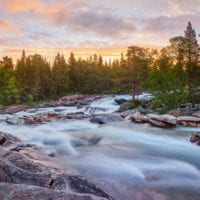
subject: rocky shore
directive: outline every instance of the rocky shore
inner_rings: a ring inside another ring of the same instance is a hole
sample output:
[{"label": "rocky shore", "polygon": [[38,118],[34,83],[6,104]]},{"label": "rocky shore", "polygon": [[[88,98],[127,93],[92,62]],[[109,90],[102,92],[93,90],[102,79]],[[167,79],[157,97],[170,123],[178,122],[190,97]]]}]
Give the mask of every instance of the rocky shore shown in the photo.
[{"label": "rocky shore", "polygon": [[46,200],[110,200],[115,200],[102,190],[85,178],[75,174],[67,174],[64,172],[55,168],[52,168],[46,165],[42,164],[43,161],[39,158],[45,159],[45,155],[42,154],[42,150],[33,145],[25,144],[17,138],[9,134],[4,133],[0,132],[0,200],[40,200],[38,199]]},{"label": "rocky shore", "polygon": [[67,106],[67,107],[71,106],[75,106],[79,108],[83,107],[81,106],[86,106],[88,105],[95,100],[103,98],[106,95],[91,94],[93,95],[72,95],[64,96],[56,100],[44,103],[35,104],[34,106],[23,105],[18,105],[8,106],[0,108],[0,114],[13,114],[18,112],[25,111],[31,108],[35,108],[35,109],[52,107]]}]

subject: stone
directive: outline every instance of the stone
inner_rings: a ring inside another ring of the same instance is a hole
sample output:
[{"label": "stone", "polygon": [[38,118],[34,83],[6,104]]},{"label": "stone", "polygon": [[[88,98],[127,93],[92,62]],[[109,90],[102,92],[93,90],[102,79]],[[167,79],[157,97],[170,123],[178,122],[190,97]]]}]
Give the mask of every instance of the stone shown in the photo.
[{"label": "stone", "polygon": [[179,124],[186,126],[199,127],[200,127],[200,118],[191,116],[181,116],[177,118],[178,125]]},{"label": "stone", "polygon": [[2,109],[1,110],[0,114],[12,114],[23,111],[27,110],[29,107],[30,106],[24,105],[11,105],[13,106],[9,106]]},{"label": "stone", "polygon": [[[41,149],[32,149],[32,145],[28,145],[25,147],[29,147],[28,151],[22,150],[25,148],[22,142],[14,137],[8,134],[4,133],[0,133],[0,199],[5,200],[36,200],[40,199],[63,200],[114,200],[113,198],[95,185],[83,177],[79,175],[69,175],[60,170],[41,164],[41,162],[38,162],[41,155],[42,154]],[[10,148],[14,145],[18,146],[15,148]],[[19,152],[17,148],[21,146],[20,150]],[[37,157],[36,161],[34,157]]]},{"label": "stone", "polygon": [[200,145],[200,132],[195,132],[197,133],[192,133],[190,137],[190,142],[195,143],[198,145]]},{"label": "stone", "polygon": [[172,127],[176,126],[176,117],[175,117],[171,115],[165,114],[166,115],[151,114],[143,115],[139,112],[136,112],[136,113],[130,116],[130,119],[135,122],[138,123],[144,123],[146,122],[151,124],[157,127],[165,128]]},{"label": "stone", "polygon": [[193,115],[191,116],[195,117],[200,118],[200,112],[195,112],[191,114]]},{"label": "stone", "polygon": [[136,112],[130,116],[130,119],[134,122],[139,123],[143,123],[147,121],[147,118],[139,112]]},{"label": "stone", "polygon": [[127,110],[123,112],[120,112],[119,115],[123,118],[131,118],[129,117],[137,112],[137,109],[129,109],[131,110]]},{"label": "stone", "polygon": [[127,102],[127,100],[122,98],[120,99],[115,99],[114,101],[119,105],[123,104],[123,103]]},{"label": "stone", "polygon": [[172,115],[175,117],[179,117],[181,114],[181,112],[179,108],[177,109],[173,109],[167,112],[167,114]]},{"label": "stone", "polygon": [[90,119],[90,122],[93,123],[102,124],[106,124],[112,122],[122,121],[123,119],[123,118],[116,114],[112,114],[108,115],[96,116]]},{"label": "stone", "polygon": [[153,114],[148,114],[146,115],[148,118],[148,123],[149,121],[152,125],[160,127],[172,127],[176,126],[176,117],[173,116],[168,114],[163,115]]}]

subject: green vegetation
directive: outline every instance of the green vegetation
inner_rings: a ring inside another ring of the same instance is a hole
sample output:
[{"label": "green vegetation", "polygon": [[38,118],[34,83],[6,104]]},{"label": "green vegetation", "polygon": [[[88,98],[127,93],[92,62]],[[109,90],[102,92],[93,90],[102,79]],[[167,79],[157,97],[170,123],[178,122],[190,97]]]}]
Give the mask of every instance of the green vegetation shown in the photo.
[{"label": "green vegetation", "polygon": [[[115,60],[111,62],[104,61],[102,57],[95,54],[87,59],[76,59],[72,52],[67,61],[63,55],[57,54],[52,65],[43,57],[37,54],[27,56],[24,50],[21,57],[17,62],[15,67],[13,64],[12,59],[6,56],[0,62],[0,104],[7,105],[21,103],[31,103],[45,100],[76,92],[81,93],[130,93],[132,90],[133,102],[136,92],[149,91],[155,96],[153,103],[154,108],[161,108],[162,112],[178,106],[182,103],[187,101],[200,103],[200,48],[197,41],[195,31],[192,27],[191,23],[189,22],[185,32],[184,36],[177,36],[170,39],[170,45],[159,51],[135,46],[129,46],[125,57],[122,53],[120,60]],[[129,107],[136,107],[135,103],[129,103]]]}]

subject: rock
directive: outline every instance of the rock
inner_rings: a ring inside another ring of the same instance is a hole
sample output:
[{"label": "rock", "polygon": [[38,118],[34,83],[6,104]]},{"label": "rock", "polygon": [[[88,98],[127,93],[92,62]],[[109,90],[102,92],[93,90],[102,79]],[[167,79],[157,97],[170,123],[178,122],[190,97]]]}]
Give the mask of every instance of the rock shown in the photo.
[{"label": "rock", "polygon": [[192,113],[193,118],[194,117],[196,117],[200,118],[200,112],[196,112]]},{"label": "rock", "polygon": [[107,198],[99,197],[94,195],[86,194],[78,194],[78,193],[62,191],[58,190],[54,190],[47,188],[40,187],[31,185],[20,184],[16,184],[0,183],[0,199],[3,200],[48,200],[97,200],[112,200],[112,198]]},{"label": "rock", "polygon": [[176,126],[176,117],[175,117],[171,115],[166,115],[168,114],[164,115],[152,114],[143,115],[139,112],[136,112],[136,113],[130,116],[130,119],[135,122],[140,123],[144,123],[146,122],[158,127],[166,128],[168,127],[172,127]]},{"label": "rock", "polygon": [[102,138],[98,136],[96,136],[94,135],[93,137],[88,140],[89,145],[96,145],[100,142]]},{"label": "rock", "polygon": [[8,134],[1,132],[0,133],[0,146],[6,147],[12,144],[16,144],[20,142],[21,141],[17,138],[9,134]]},{"label": "rock", "polygon": [[151,107],[151,101],[146,100],[142,100],[144,101],[141,101],[141,105],[143,109],[150,109]]},{"label": "rock", "polygon": [[73,119],[82,119],[88,117],[84,112],[76,112],[78,113],[74,113],[62,114],[64,115],[57,113],[45,113],[33,115],[24,116],[16,119],[17,118],[6,118],[5,122],[11,125],[21,125],[23,124],[28,125],[43,124],[48,123],[54,120],[58,120]]},{"label": "rock", "polygon": [[123,112],[120,112],[119,115],[123,118],[131,118],[129,117],[137,112],[137,109],[129,109],[131,110],[127,110]]},{"label": "rock", "polygon": [[195,132],[197,133],[192,133],[190,137],[190,142],[195,143],[198,145],[200,145],[200,132]]},{"label": "rock", "polygon": [[14,119],[11,119],[7,117],[6,116],[6,120],[5,120],[7,124],[13,125],[17,125],[18,124],[18,120]]},{"label": "rock", "polygon": [[115,99],[114,101],[119,105],[123,104],[123,103],[127,102],[127,100],[122,98],[120,99]]},{"label": "rock", "polygon": [[200,104],[186,103],[185,103],[180,106],[180,110],[183,116],[184,115],[190,115],[192,113],[200,110]]},{"label": "rock", "polygon": [[13,105],[15,106],[11,106],[5,107],[5,108],[1,110],[0,114],[12,114],[23,111],[27,110],[29,107],[30,106],[24,105]]},{"label": "rock", "polygon": [[181,112],[179,108],[177,109],[173,109],[167,112],[167,114],[172,115],[175,117],[179,117],[181,114]]},{"label": "rock", "polygon": [[[25,150],[16,151],[10,148],[11,147],[16,144],[18,147],[23,145],[20,140],[8,134],[0,133],[0,190],[0,199],[5,200],[24,200],[31,199],[29,200],[46,199],[59,200],[63,199],[70,200],[115,200],[94,184],[89,181],[83,177],[76,175],[69,175],[60,170],[49,167],[43,165],[38,162],[40,157],[42,153],[39,149],[34,150],[30,144],[27,154]],[[37,160],[33,159],[37,156]]]},{"label": "rock", "polygon": [[177,118],[177,122],[182,125],[186,126],[199,127],[200,127],[200,118],[191,116],[181,116]]},{"label": "rock", "polygon": [[90,119],[90,122],[100,124],[106,124],[110,122],[122,121],[123,119],[123,118],[116,114],[112,114],[110,115],[96,116]]},{"label": "rock", "polygon": [[147,121],[151,123],[153,125],[159,127],[165,128],[169,127],[173,127],[176,126],[176,117],[173,116],[168,114],[163,115],[153,114],[148,114],[146,115],[147,117]]},{"label": "rock", "polygon": [[85,105],[89,105],[92,101],[99,99],[103,97],[103,95],[96,95],[92,94],[94,95],[72,95],[64,96],[55,101],[51,101],[49,104],[49,106],[57,107],[58,106],[75,106],[80,107],[84,105],[85,107]]},{"label": "rock", "polygon": [[147,120],[146,116],[142,115],[140,112],[136,112],[130,116],[130,119],[134,122],[139,123],[143,123],[147,121]]}]

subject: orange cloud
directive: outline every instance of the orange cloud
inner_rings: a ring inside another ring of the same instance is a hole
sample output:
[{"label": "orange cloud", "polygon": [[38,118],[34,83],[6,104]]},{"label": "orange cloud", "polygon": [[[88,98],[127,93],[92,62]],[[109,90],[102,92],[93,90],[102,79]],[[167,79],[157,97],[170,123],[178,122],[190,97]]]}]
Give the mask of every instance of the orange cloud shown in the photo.
[{"label": "orange cloud", "polygon": [[0,8],[4,8],[9,14],[13,14],[19,12],[27,11],[32,10],[40,14],[48,14],[52,13],[59,12],[60,9],[68,3],[60,1],[58,2],[55,0],[49,0],[49,2],[45,4],[45,3],[40,0],[12,0],[6,1],[0,0]]},{"label": "orange cloud", "polygon": [[9,21],[2,19],[0,19],[0,30],[3,31],[7,31],[17,33],[21,33],[20,29],[11,24]]},{"label": "orange cloud", "polygon": [[10,0],[5,3],[5,6],[8,11],[8,12],[13,13],[14,13],[22,11],[39,9],[43,9],[44,6],[42,2],[38,0],[31,0],[33,1],[27,0]]}]

